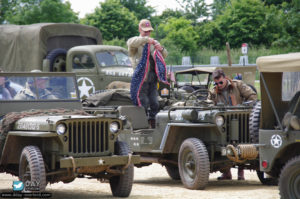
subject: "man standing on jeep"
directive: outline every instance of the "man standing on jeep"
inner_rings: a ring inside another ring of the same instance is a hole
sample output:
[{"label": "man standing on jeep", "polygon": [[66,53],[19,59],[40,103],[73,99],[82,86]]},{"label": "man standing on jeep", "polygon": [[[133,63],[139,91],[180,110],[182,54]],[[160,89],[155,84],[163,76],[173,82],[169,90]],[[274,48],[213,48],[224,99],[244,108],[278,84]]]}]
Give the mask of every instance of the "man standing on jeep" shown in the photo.
[{"label": "man standing on jeep", "polygon": [[[164,59],[167,55],[167,52],[165,48],[161,46],[159,42],[150,37],[151,32],[153,29],[150,21],[146,19],[142,19],[139,24],[139,29],[140,35],[130,38],[127,42],[129,54],[132,65],[135,72],[139,64],[144,61],[147,66],[145,71],[139,71],[137,75],[143,78],[142,84],[138,92],[140,103],[145,109],[147,114],[148,107],[150,107],[149,115],[149,123],[152,128],[156,127],[155,126],[155,116],[159,110],[158,96],[157,87],[157,75],[155,71],[155,64],[154,56],[155,58],[154,52],[158,50]],[[151,45],[149,47],[150,53],[149,57],[143,56],[144,50],[144,46],[147,44]]]},{"label": "man standing on jeep", "polygon": [[[255,91],[249,86],[242,81],[240,80],[233,80],[227,77],[222,69],[217,69],[212,73],[212,77],[214,81],[214,87],[208,96],[208,99],[213,101],[215,104],[222,103],[225,105],[235,106],[244,102],[249,101],[256,101],[257,99],[257,95]],[[230,169],[229,169],[222,171],[222,176],[218,177],[218,180],[231,180],[232,178],[231,172]],[[238,180],[245,180],[244,176],[244,172],[242,168],[238,168]]]}]

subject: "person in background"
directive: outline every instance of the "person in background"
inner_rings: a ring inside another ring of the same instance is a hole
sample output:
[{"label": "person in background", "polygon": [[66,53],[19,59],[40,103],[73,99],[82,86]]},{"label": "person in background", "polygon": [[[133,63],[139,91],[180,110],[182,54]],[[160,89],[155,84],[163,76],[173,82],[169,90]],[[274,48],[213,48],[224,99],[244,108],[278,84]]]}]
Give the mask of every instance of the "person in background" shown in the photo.
[{"label": "person in background", "polygon": [[144,77],[144,81],[139,91],[139,97],[141,105],[145,108],[146,114],[149,107],[151,108],[148,114],[149,123],[151,128],[155,128],[155,117],[159,109],[158,95],[157,88],[157,75],[155,71],[155,67],[154,54],[155,51],[159,51],[163,58],[166,58],[167,54],[167,50],[157,41],[150,37],[150,35],[153,30],[152,26],[150,21],[146,19],[142,19],[139,24],[139,31],[140,35],[130,38],[127,42],[130,60],[135,71],[138,65],[142,60],[143,51],[145,44],[150,44],[150,55],[146,62],[148,70],[143,74],[136,74]]},{"label": "person in background", "polygon": [[5,78],[3,75],[2,77],[0,72],[0,101],[1,100],[7,100],[12,99],[11,95],[8,89],[6,88],[5,87]]},{"label": "person in background", "polygon": [[[29,78],[24,89],[17,93],[14,99],[19,100],[32,100],[37,99],[37,98],[39,95],[39,99],[57,99],[57,97],[51,93],[51,91],[46,88],[47,84],[47,82],[50,80],[46,77],[36,77],[34,81],[33,77]],[[37,96],[37,92],[38,92],[38,96]]]},{"label": "person in background", "polygon": [[[226,76],[223,70],[221,69],[217,69],[212,73],[212,77],[214,82],[214,86],[212,90],[208,95],[208,99],[213,101],[215,104],[222,103],[225,105],[235,106],[244,102],[249,101],[256,101],[257,99],[257,95],[255,91],[249,86],[242,81],[240,80],[232,80]],[[222,176],[218,177],[218,180],[231,180],[232,178],[230,168],[222,171]],[[239,167],[238,170],[238,180],[245,180],[244,175],[244,171],[243,169]]]}]

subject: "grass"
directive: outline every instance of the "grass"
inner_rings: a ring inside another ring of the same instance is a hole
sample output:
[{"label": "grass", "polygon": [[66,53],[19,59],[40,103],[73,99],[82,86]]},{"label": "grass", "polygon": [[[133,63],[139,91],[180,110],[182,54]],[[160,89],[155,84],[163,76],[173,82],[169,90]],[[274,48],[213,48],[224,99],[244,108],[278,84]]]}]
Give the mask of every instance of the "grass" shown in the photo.
[{"label": "grass", "polygon": [[[203,50],[198,50],[195,54],[195,56],[191,56],[191,60],[194,65],[206,65],[210,64],[210,57],[214,56],[218,56],[219,58],[220,64],[228,64],[227,55],[226,49],[222,50],[218,50],[218,51],[210,49],[201,49]],[[295,51],[296,50],[284,48],[266,48],[262,46],[263,47],[248,48],[248,58],[249,64],[255,64],[257,57],[270,55],[287,53]],[[190,55],[182,54],[179,58],[178,56],[178,52],[174,49],[168,49],[169,54],[166,60],[167,65],[181,65],[181,61],[183,56],[188,56]],[[239,62],[240,56],[242,56],[241,49],[242,48],[237,48],[239,49],[231,49],[230,56],[231,54],[232,64],[238,64]]]}]

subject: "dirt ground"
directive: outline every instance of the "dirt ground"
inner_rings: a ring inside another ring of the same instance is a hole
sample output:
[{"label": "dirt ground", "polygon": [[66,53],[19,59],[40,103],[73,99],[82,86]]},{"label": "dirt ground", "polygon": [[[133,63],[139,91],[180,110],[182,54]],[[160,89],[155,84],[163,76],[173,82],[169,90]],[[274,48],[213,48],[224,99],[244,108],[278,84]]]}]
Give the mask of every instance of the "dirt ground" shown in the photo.
[{"label": "dirt ground", "polygon": [[[151,199],[155,198],[170,199],[178,198],[191,199],[199,198],[204,199],[222,199],[226,198],[235,199],[279,199],[279,192],[277,186],[263,186],[258,179],[255,172],[245,171],[246,181],[237,181],[236,178],[237,170],[232,168],[233,180],[231,181],[217,181],[217,177],[221,174],[219,172],[210,174],[210,180],[208,185],[205,190],[189,190],[184,188],[180,181],[175,181],[170,179],[164,167],[158,164],[154,164],[150,166],[141,168],[135,168],[135,174],[134,183],[131,194],[129,198],[136,199]],[[52,198],[59,199],[64,199],[69,198],[71,199],[112,198],[110,188],[108,183],[101,183],[94,179],[78,178],[71,183],[65,184],[61,182],[47,186],[46,191],[52,193]],[[12,191],[12,181],[17,179],[17,178],[7,174],[0,174],[0,192]]]}]

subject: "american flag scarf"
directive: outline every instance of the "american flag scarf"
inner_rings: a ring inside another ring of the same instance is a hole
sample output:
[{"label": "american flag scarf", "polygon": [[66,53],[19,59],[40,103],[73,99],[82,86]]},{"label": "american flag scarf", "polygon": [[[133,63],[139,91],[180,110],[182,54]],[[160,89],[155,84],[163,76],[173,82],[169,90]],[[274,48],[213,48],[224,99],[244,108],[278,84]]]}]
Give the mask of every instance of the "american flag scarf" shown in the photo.
[{"label": "american flag scarf", "polygon": [[[139,94],[142,86],[145,80],[148,70],[149,66],[150,50],[150,44],[146,43],[143,49],[142,57],[135,70],[131,81],[130,94],[131,92],[131,98],[134,104],[138,106],[142,106],[139,98]],[[159,81],[165,83],[165,84],[169,84],[167,80],[167,71],[165,62],[163,57],[159,51],[157,50],[156,49],[154,53],[155,71]]]}]

